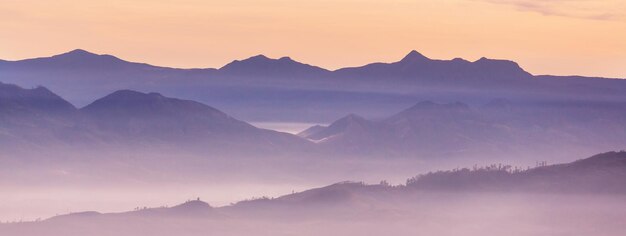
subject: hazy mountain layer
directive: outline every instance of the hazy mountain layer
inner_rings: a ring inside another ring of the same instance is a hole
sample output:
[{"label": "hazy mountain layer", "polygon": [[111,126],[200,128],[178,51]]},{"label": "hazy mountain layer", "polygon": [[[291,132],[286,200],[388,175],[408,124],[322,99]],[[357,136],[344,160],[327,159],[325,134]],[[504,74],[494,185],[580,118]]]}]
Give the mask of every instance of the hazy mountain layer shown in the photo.
[{"label": "hazy mountain layer", "polygon": [[250,121],[301,122],[328,122],[346,113],[355,113],[370,117],[379,117],[408,106],[419,100],[460,101],[475,105],[500,97],[515,101],[530,103],[538,101],[626,101],[626,82],[621,80],[572,76],[534,76],[524,70],[515,62],[505,60],[483,59],[472,62],[461,59],[445,60],[429,59],[414,50],[399,61],[390,63],[376,63],[332,71],[298,62],[288,57],[273,59],[261,55],[242,60],[237,60],[218,69],[180,69],[154,66],[141,63],[128,62],[110,55],[98,55],[82,50],[75,50],[70,52],[54,56],[16,61],[0,61],[0,81],[27,87],[42,85],[56,92],[78,106],[84,106],[97,99],[118,90],[129,89],[147,92],[157,92],[168,96],[198,101],[216,106],[237,117]]},{"label": "hazy mountain layer", "polygon": [[319,126],[307,130],[299,135],[316,142],[320,146],[338,154],[345,152],[362,155],[377,153],[387,156],[443,157],[453,155],[474,156],[480,152],[485,156],[501,156],[504,160],[508,156],[559,155],[579,151],[589,153],[609,149],[621,149],[626,139],[626,115],[624,103],[589,103],[581,102],[557,103],[521,104],[499,99],[478,107],[472,107],[463,103],[436,103],[428,101],[420,102],[413,106],[389,117],[373,121],[367,120],[356,115],[349,115],[334,122],[325,128]]},{"label": "hazy mountain layer", "polygon": [[13,146],[20,144],[26,148],[36,146],[53,150],[59,146],[79,149],[86,146],[111,145],[100,148],[129,147],[135,145],[162,145],[205,150],[200,152],[224,153],[233,152],[259,152],[293,149],[306,150],[309,142],[293,135],[267,130],[259,129],[245,122],[235,119],[216,109],[197,102],[165,97],[156,93],[147,94],[129,90],[120,90],[95,101],[84,108],[77,109],[61,98],[43,87],[32,89],[24,89],[11,85],[0,84],[2,91],[0,99],[2,138],[2,145]]},{"label": "hazy mountain layer", "polygon": [[1,137],[5,140],[2,144],[8,147],[28,149],[34,147],[41,149],[62,147],[71,149],[99,145],[103,148],[124,147],[169,147],[191,153],[203,155],[207,153],[220,154],[234,153],[256,155],[290,155],[296,158],[328,156],[370,157],[377,158],[398,157],[429,160],[444,158],[461,157],[467,160],[488,158],[510,160],[526,157],[566,157],[576,153],[582,155],[609,149],[621,149],[626,141],[626,104],[619,102],[543,102],[535,104],[517,103],[502,99],[497,99],[479,107],[471,107],[464,103],[436,103],[428,101],[420,102],[402,111],[383,119],[371,120],[352,114],[340,119],[325,127],[319,126],[306,130],[297,136],[258,128],[230,116],[221,111],[198,102],[167,97],[157,93],[145,93],[128,90],[119,90],[78,109],[45,88],[23,89],[16,86],[2,84],[3,92],[0,101],[3,105]]}]

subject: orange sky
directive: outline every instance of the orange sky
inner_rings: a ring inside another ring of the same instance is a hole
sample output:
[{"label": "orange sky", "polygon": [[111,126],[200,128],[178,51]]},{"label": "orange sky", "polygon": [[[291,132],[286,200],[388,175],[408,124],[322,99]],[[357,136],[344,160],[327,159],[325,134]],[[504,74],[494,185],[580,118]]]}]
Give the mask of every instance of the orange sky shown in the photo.
[{"label": "orange sky", "polygon": [[626,0],[434,0],[430,1],[386,0],[317,0],[299,1],[275,0],[261,1],[239,0],[138,0],[134,1],[114,0],[2,0],[0,7],[0,58],[12,60],[58,54],[78,47],[94,52],[112,54],[128,60],[175,67],[219,67],[234,59],[240,59],[261,53],[273,57],[290,56],[299,61],[332,69],[378,61],[397,61],[413,48],[432,58],[447,59],[458,57],[474,60],[483,56],[515,60],[531,73],[567,75],[572,74],[626,78]]}]

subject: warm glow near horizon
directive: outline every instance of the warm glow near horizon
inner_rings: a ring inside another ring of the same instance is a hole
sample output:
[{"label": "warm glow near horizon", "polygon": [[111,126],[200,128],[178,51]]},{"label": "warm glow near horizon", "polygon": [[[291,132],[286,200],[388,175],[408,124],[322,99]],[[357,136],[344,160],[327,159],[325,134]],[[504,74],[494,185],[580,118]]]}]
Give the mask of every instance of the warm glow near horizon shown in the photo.
[{"label": "warm glow near horizon", "polygon": [[127,60],[174,67],[220,67],[232,60],[262,54],[272,57],[290,56],[296,60],[330,69],[360,65],[377,61],[396,61],[414,48],[430,58],[447,59],[459,57],[474,61],[482,56],[514,60],[532,74],[582,75],[626,78],[626,0],[439,0],[425,1],[391,0],[387,1],[325,0],[294,1],[280,0],[257,1],[243,0],[217,1],[188,0],[172,1],[165,0],[109,1],[35,0],[4,0],[0,6],[0,59],[13,60],[53,55],[77,48],[114,55]]}]

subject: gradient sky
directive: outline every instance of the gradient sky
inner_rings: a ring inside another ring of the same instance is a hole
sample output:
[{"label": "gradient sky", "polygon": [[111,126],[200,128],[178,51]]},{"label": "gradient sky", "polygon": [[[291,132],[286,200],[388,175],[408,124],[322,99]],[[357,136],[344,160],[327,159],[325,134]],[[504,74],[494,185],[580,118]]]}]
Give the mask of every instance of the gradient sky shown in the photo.
[{"label": "gradient sky", "polygon": [[626,0],[434,0],[430,1],[386,0],[316,0],[298,1],[276,0],[260,1],[238,0],[138,0],[134,1],[112,0],[2,0],[0,7],[0,58],[12,60],[51,55],[79,48],[98,53],[112,54],[127,60],[145,62],[157,65],[187,68],[194,67],[220,67],[232,60],[262,54],[272,57],[290,56],[299,61],[332,69],[349,66],[356,66],[375,61],[396,61],[414,48],[431,58],[448,59],[459,57],[474,61],[482,56],[515,60],[533,74],[583,75],[626,78]]}]

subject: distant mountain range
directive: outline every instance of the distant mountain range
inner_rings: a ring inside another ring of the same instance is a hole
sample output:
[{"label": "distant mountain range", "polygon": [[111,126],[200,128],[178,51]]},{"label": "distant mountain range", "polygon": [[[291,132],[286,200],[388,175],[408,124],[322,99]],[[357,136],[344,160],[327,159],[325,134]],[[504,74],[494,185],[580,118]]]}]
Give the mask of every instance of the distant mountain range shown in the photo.
[{"label": "distant mountain range", "polygon": [[462,84],[476,83],[482,80],[486,80],[492,83],[497,83],[501,80],[506,81],[513,81],[517,79],[529,79],[533,77],[531,74],[525,71],[516,63],[511,61],[482,58],[474,62],[470,62],[463,59],[457,58],[450,60],[433,60],[423,55],[416,51],[412,51],[398,62],[390,63],[373,63],[361,67],[343,68],[336,71],[338,77],[368,78],[389,79],[402,79],[425,80],[432,83],[447,83],[452,82]]},{"label": "distant mountain range", "polygon": [[[576,76],[534,76],[512,61],[482,58],[473,62],[458,58],[450,60],[433,60],[413,50],[399,61],[390,63],[374,63],[358,67],[344,68],[333,71],[298,62],[288,57],[273,59],[260,55],[243,60],[236,60],[220,68],[182,69],[154,66],[143,63],[128,62],[111,55],[99,55],[78,49],[60,55],[16,61],[0,61],[0,81],[27,87],[46,86],[76,105],[83,106],[96,99],[118,90],[128,89],[147,92],[157,92],[171,96],[213,104],[238,117],[252,121],[325,122],[348,112],[358,113],[367,116],[378,116],[409,106],[417,100],[429,100],[486,102],[500,97],[515,101],[560,100],[580,99],[598,101],[625,101],[626,80],[591,78]],[[294,114],[307,114],[306,118]],[[310,110],[313,106],[321,109]]]},{"label": "distant mountain range", "polygon": [[203,73],[207,76],[242,77],[265,77],[274,78],[305,79],[330,77],[381,78],[389,79],[393,78],[418,79],[456,79],[460,78],[479,79],[501,78],[506,79],[531,78],[532,75],[520,68],[518,64],[511,61],[482,58],[474,62],[470,62],[459,58],[451,60],[433,60],[426,57],[416,51],[412,51],[401,60],[393,63],[374,63],[358,67],[343,68],[333,71],[295,61],[289,57],[274,59],[261,55],[254,56],[243,60],[236,60],[218,69],[211,68],[195,69],[181,69],[155,66],[143,63],[128,62],[111,55],[99,55],[81,49],[77,49],[72,51],[54,56],[14,61],[8,61],[0,60],[0,65],[6,74],[21,73],[72,71],[77,72],[97,71],[114,74],[120,72],[192,72]]}]

